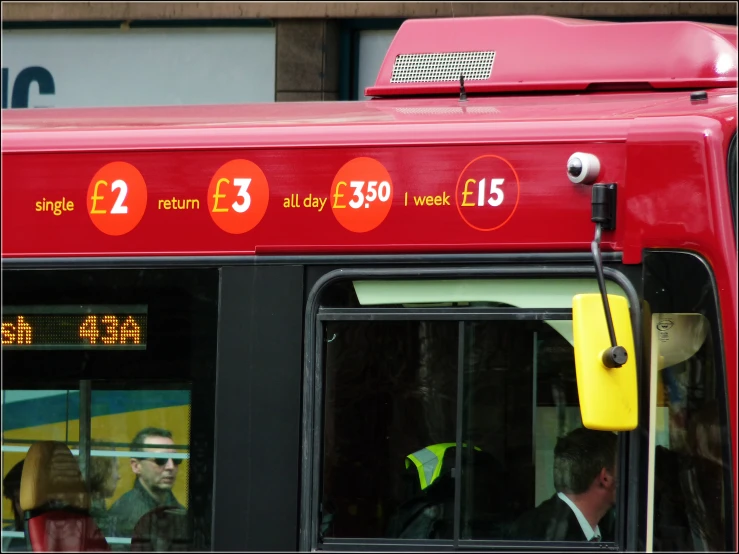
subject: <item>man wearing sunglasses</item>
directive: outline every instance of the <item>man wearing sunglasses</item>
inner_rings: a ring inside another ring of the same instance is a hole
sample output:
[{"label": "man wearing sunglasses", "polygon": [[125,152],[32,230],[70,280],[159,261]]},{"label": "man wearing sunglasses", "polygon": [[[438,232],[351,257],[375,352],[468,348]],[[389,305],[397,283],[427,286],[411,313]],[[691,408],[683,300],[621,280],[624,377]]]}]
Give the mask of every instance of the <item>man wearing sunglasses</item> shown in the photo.
[{"label": "man wearing sunglasses", "polygon": [[115,527],[115,537],[130,537],[136,524],[142,516],[159,507],[169,506],[185,510],[172,493],[182,459],[170,455],[176,453],[171,431],[151,427],[140,430],[131,443],[131,451],[140,455],[131,458],[131,468],[136,477],[133,488],[118,499],[110,509],[109,515]]}]

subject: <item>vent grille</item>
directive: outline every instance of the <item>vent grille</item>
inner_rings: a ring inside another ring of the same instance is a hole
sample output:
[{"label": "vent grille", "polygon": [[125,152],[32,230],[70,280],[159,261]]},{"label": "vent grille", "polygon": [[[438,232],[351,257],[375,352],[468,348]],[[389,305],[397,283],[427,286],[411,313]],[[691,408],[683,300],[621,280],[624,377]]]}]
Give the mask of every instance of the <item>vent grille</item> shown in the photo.
[{"label": "vent grille", "polygon": [[490,78],[495,52],[490,51],[482,52],[465,52],[398,55],[395,60],[390,83],[458,81],[462,74],[466,80],[486,80]]}]

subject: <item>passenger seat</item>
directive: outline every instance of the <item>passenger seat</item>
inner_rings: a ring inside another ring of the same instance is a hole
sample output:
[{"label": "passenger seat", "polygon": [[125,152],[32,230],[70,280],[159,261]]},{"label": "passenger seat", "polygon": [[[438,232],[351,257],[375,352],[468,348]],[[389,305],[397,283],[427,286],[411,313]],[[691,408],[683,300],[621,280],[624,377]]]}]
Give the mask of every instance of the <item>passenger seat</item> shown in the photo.
[{"label": "passenger seat", "polygon": [[25,460],[21,480],[20,501],[24,516],[28,540],[33,552],[68,552],[111,551],[108,543],[89,513],[90,499],[77,462],[66,444],[54,441],[42,441],[32,445]]}]

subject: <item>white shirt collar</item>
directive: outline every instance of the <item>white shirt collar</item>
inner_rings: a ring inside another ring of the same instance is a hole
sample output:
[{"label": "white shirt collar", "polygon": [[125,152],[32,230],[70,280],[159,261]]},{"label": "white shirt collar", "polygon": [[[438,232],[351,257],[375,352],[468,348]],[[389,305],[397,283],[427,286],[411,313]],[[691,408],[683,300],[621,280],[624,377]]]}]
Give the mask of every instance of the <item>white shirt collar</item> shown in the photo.
[{"label": "white shirt collar", "polygon": [[577,519],[585,536],[587,541],[590,541],[594,536],[601,540],[601,533],[597,524],[594,530],[588,522],[580,510],[566,495],[561,492],[558,492],[558,497],[563,501],[571,508]]}]

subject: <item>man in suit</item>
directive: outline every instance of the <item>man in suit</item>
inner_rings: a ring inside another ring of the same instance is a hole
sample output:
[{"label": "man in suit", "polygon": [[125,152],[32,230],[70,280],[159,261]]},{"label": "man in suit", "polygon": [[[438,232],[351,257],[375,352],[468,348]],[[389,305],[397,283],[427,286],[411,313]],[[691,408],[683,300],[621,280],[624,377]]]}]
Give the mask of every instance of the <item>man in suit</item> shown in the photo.
[{"label": "man in suit", "polygon": [[609,513],[615,504],[617,437],[614,433],[578,428],[558,440],[555,447],[553,473],[555,489],[557,493],[534,509],[524,514],[512,525],[512,538],[520,540],[561,541],[613,541],[611,520],[613,514]]}]

